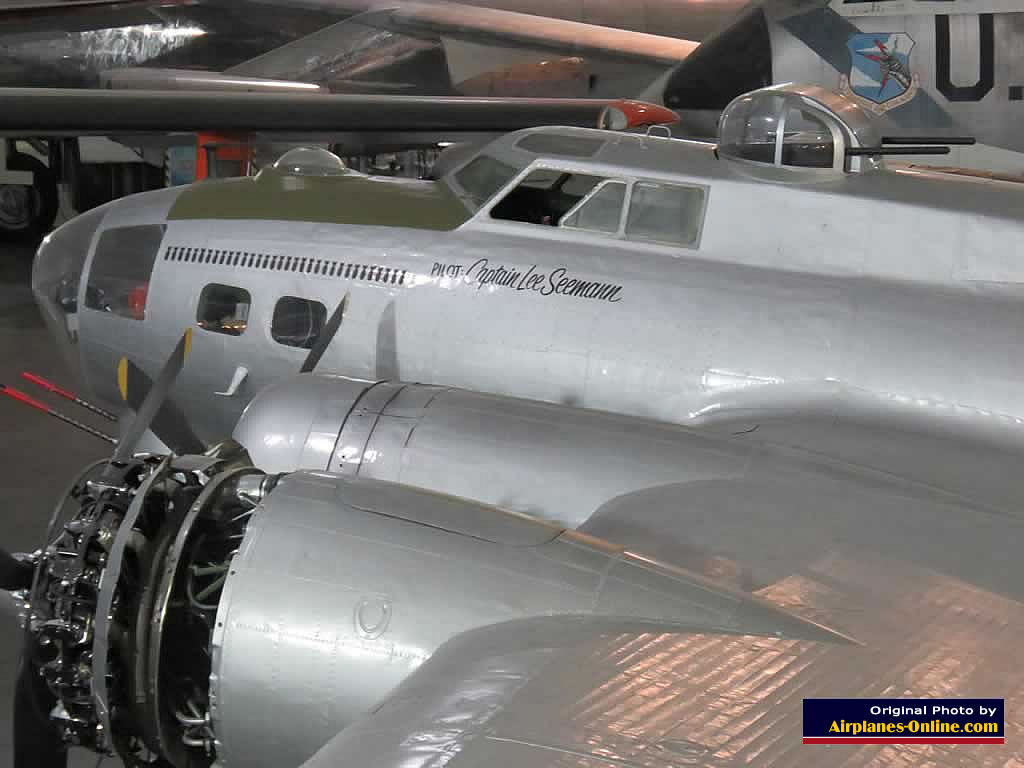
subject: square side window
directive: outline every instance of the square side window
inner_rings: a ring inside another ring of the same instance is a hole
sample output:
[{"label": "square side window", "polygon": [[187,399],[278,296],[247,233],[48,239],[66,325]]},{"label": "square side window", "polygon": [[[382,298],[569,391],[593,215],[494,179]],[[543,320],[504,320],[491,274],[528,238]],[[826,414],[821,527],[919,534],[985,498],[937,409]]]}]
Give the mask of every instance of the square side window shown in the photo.
[{"label": "square side window", "polygon": [[703,188],[651,182],[638,182],[634,184],[625,231],[627,238],[688,246],[695,246],[699,238],[703,219],[705,192]]},{"label": "square side window", "polygon": [[247,327],[251,301],[250,293],[243,288],[213,283],[203,288],[197,309],[196,321],[200,328],[209,331],[235,336],[241,335]]},{"label": "square side window", "polygon": [[311,349],[319,337],[327,320],[327,309],[322,303],[292,296],[285,296],[278,300],[274,310],[271,327],[272,339],[283,345],[305,349]]}]

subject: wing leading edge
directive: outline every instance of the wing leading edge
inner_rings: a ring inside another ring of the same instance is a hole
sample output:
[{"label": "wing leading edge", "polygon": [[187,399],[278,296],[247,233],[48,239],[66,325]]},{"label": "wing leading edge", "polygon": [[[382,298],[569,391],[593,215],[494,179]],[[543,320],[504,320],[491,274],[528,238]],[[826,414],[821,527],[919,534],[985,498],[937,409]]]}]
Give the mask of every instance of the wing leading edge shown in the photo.
[{"label": "wing leading edge", "polygon": [[277,135],[355,131],[463,133],[467,132],[505,132],[538,125],[568,125],[597,127],[604,109],[619,102],[600,99],[491,98],[175,91],[0,88],[0,132],[28,135],[95,135],[213,131],[238,132],[272,132]]}]

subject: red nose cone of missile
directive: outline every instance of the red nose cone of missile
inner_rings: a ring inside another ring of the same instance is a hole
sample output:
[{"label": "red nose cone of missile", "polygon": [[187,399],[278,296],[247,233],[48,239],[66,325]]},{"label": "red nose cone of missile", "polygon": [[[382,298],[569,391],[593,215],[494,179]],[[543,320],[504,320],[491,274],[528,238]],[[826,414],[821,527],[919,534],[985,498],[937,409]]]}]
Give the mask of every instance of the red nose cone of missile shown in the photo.
[{"label": "red nose cone of missile", "polygon": [[620,130],[653,125],[666,125],[675,123],[680,120],[679,115],[674,111],[663,106],[634,100],[620,100],[611,103],[601,111],[599,118],[599,127],[605,129]]}]

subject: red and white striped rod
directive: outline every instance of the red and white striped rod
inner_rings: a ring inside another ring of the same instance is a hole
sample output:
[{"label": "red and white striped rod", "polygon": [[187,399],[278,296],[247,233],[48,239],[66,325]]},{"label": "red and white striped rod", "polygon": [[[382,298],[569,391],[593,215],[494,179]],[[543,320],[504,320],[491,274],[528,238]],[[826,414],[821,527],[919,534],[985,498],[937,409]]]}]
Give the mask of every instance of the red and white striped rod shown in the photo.
[{"label": "red and white striped rod", "polygon": [[68,416],[51,408],[20,391],[5,385],[0,385],[0,394],[3,394],[43,412],[91,435],[114,445],[118,442],[116,438]]},{"label": "red and white striped rod", "polygon": [[92,412],[97,414],[110,421],[117,422],[117,416],[93,404],[62,388],[37,374],[29,372],[24,372],[20,375],[25,379]]}]

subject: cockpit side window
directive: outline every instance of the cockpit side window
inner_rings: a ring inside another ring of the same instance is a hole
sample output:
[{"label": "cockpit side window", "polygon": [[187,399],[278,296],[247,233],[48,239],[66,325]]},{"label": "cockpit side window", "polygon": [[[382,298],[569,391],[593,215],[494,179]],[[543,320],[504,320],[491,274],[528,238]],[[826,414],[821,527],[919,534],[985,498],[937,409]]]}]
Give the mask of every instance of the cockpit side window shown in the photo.
[{"label": "cockpit side window", "polygon": [[488,155],[480,155],[454,174],[454,178],[473,202],[478,206],[487,201],[494,193],[508,182],[519,170]]},{"label": "cockpit side window", "polygon": [[561,227],[586,230],[613,234],[618,232],[621,219],[626,190],[626,183],[619,181],[605,181],[597,187],[561,220]]},{"label": "cockpit side window", "polygon": [[164,225],[140,225],[107,229],[100,235],[89,271],[85,297],[86,307],[137,320],[144,320],[150,280],[156,258],[164,233]]},{"label": "cockpit side window", "polygon": [[696,247],[699,243],[705,209],[706,190],[702,187],[681,185],[647,181],[638,181],[633,185],[625,231],[627,239]]},{"label": "cockpit side window", "polygon": [[605,180],[601,177],[542,168],[533,171],[491,209],[490,216],[495,219],[553,226],[557,226],[565,215],[598,184]]},{"label": "cockpit side window", "polygon": [[214,283],[205,286],[201,293],[197,309],[196,323],[204,330],[235,336],[241,335],[247,328],[251,302],[251,294],[246,290],[238,287]]}]

